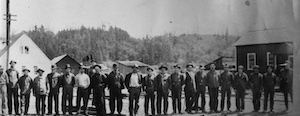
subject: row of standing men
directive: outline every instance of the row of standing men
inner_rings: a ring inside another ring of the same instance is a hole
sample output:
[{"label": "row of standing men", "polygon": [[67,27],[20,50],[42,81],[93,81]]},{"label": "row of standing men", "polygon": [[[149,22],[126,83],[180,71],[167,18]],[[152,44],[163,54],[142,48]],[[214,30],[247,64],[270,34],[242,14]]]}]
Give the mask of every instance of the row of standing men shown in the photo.
[{"label": "row of standing men", "polygon": [[[171,91],[173,109],[173,113],[181,113],[181,101],[182,87],[184,86],[186,106],[186,112],[191,114],[193,110],[205,112],[205,98],[206,86],[208,87],[210,112],[218,112],[218,97],[219,87],[221,87],[221,106],[220,111],[224,111],[225,97],[227,97],[227,110],[230,110],[231,87],[235,89],[236,95],[236,103],[237,111],[242,111],[245,106],[245,89],[252,89],[253,93],[253,101],[254,111],[260,110],[260,101],[261,91],[264,90],[265,101],[264,102],[264,110],[267,110],[268,97],[270,97],[270,110],[273,111],[274,97],[274,89],[276,81],[276,76],[273,72],[273,67],[269,65],[265,74],[259,74],[259,66],[254,67],[254,73],[250,74],[249,78],[243,71],[243,66],[239,66],[237,74],[232,74],[226,66],[224,72],[220,74],[215,71],[215,64],[211,64],[209,72],[205,75],[202,68],[195,74],[194,67],[191,63],[186,66],[187,72],[181,73],[181,68],[178,64],[174,66],[175,72],[170,75],[167,72],[168,68],[164,65],[159,68],[160,72],[158,75],[154,75],[152,67],[147,69],[148,75],[144,77],[138,72],[138,65],[132,67],[133,71],[124,77],[120,72],[117,64],[113,64],[113,70],[110,74],[106,75],[101,72],[101,66],[97,65],[92,66],[92,70],[86,74],[83,66],[79,67],[81,71],[76,76],[71,73],[71,67],[68,63],[65,68],[66,70],[64,74],[57,73],[56,66],[52,65],[52,72],[43,78],[43,69],[37,70],[38,76],[32,80],[27,74],[31,71],[27,69],[23,69],[23,76],[18,77],[19,73],[14,69],[15,61],[10,62],[11,68],[4,73],[1,73],[1,93],[5,93],[4,86],[7,86],[8,110],[8,114],[12,114],[12,98],[14,98],[15,113],[19,115],[18,100],[18,88],[20,88],[20,97],[22,105],[21,114],[27,114],[29,105],[29,99],[32,87],[33,93],[36,98],[36,108],[37,114],[45,114],[45,100],[48,95],[48,114],[52,114],[52,103],[54,98],[55,108],[55,113],[59,115],[58,104],[59,87],[63,87],[62,104],[63,115],[67,113],[72,114],[72,110],[73,86],[78,87],[77,92],[76,108],[78,115],[81,111],[81,98],[83,98],[83,113],[87,115],[87,102],[92,89],[93,91],[93,103],[96,107],[97,111],[97,115],[106,115],[105,106],[105,94],[104,90],[107,86],[109,90],[109,95],[110,114],[114,114],[115,106],[115,101],[117,101],[117,111],[121,115],[122,107],[122,94],[121,90],[127,88],[129,93],[129,115],[136,115],[139,108],[139,97],[142,90],[146,92],[145,99],[145,114],[148,115],[149,103],[151,101],[151,115],[162,114],[161,110],[162,100],[164,103],[163,110],[163,114],[167,114],[168,106],[168,100],[169,92]],[[285,68],[280,74],[281,84],[280,84],[285,96],[286,106],[288,108],[287,96],[290,92],[289,81],[291,73],[289,69]],[[201,104],[199,108],[198,104],[198,100],[201,96]],[[155,98],[157,98],[156,105],[155,111]],[[67,107],[66,102],[69,102]],[[6,97],[1,98],[6,99]]]}]

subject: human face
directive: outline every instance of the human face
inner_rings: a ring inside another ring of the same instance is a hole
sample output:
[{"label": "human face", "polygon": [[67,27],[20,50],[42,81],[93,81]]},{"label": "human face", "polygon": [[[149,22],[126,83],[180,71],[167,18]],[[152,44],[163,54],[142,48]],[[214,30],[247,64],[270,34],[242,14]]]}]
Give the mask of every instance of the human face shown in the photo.
[{"label": "human face", "polygon": [[13,68],[15,67],[15,63],[13,62],[10,64],[12,69]]},{"label": "human face", "polygon": [[274,70],[270,67],[267,68],[268,73],[270,73]]},{"label": "human face", "polygon": [[40,71],[38,72],[39,76],[42,76],[44,72],[42,71]]},{"label": "human face", "polygon": [[180,68],[176,67],[175,66],[175,71],[176,73],[180,72]]},{"label": "human face", "polygon": [[57,71],[56,67],[55,69],[54,67],[52,70],[53,73]]},{"label": "human face", "polygon": [[214,71],[216,66],[214,65],[216,64],[211,64],[210,67],[211,70]]},{"label": "human face", "polygon": [[80,70],[80,73],[84,73],[85,69],[84,71],[84,68],[80,68],[79,72]]},{"label": "human face", "polygon": [[192,71],[193,69],[193,67],[192,66],[188,66],[187,69],[188,71]]},{"label": "human face", "polygon": [[166,73],[166,69],[164,68],[162,68],[161,71],[162,74],[165,74]]},{"label": "human face", "polygon": [[25,71],[23,72],[25,76],[28,76],[29,71],[28,73],[28,71]]},{"label": "human face", "polygon": [[259,69],[255,68],[254,71],[255,73],[259,73]]},{"label": "human face", "polygon": [[148,74],[151,75],[153,74],[153,71],[152,70],[148,70]]},{"label": "human face", "polygon": [[137,67],[133,67],[133,72],[136,73],[138,72],[138,68]]},{"label": "human face", "polygon": [[243,69],[239,68],[238,71],[239,73],[243,73]]},{"label": "human face", "polygon": [[69,69],[68,67],[66,70],[67,73],[70,73],[71,71],[70,67]]},{"label": "human face", "polygon": [[95,71],[98,73],[102,72],[101,71],[101,69],[97,66],[96,68],[95,66]]}]

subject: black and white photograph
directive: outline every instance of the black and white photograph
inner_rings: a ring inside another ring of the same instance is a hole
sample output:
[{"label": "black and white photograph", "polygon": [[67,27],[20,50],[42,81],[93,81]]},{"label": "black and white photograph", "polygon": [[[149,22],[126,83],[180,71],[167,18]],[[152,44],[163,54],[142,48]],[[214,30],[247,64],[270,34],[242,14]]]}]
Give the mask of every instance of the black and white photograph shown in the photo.
[{"label": "black and white photograph", "polygon": [[143,116],[300,116],[300,95],[300,57],[300,0],[0,0],[0,116]]}]

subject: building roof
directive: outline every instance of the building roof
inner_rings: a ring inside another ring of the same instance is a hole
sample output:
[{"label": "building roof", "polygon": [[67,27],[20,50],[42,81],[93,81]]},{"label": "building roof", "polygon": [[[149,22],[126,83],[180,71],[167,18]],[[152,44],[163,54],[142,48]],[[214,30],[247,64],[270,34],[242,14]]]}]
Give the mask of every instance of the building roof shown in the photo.
[{"label": "building roof", "polygon": [[148,65],[139,61],[117,61],[118,63],[128,66],[132,66],[136,64],[137,65],[141,67],[145,67],[148,66]]},{"label": "building roof", "polygon": [[65,55],[58,56],[52,59],[51,62],[51,63],[55,64],[61,60],[65,57],[67,56],[67,54],[63,54]]},{"label": "building roof", "polygon": [[300,35],[295,28],[286,28],[282,29],[266,29],[262,30],[250,31],[248,32],[239,39],[234,45],[235,46],[253,45],[260,44],[280,43],[293,42],[293,40],[299,39]]},{"label": "building roof", "polygon": [[[12,35],[10,39],[10,43],[9,46],[11,46],[24,34],[27,35],[25,32],[21,32],[21,33],[14,35]],[[8,47],[8,46],[5,46],[0,52],[0,56],[1,56],[7,51]]]}]

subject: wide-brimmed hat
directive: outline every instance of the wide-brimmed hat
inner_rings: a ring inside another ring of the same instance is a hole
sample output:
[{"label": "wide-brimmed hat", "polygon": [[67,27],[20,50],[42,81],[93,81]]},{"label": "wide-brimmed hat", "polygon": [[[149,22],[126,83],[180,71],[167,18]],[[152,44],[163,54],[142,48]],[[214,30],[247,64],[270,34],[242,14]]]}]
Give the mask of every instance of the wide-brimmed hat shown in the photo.
[{"label": "wide-brimmed hat", "polygon": [[130,67],[134,68],[138,68],[140,67],[136,64],[135,64]]},{"label": "wide-brimmed hat", "polygon": [[238,69],[244,69],[244,68],[241,64],[240,66],[239,64]]},{"label": "wide-brimmed hat", "polygon": [[147,67],[147,71],[151,71],[149,70],[153,71],[153,68],[149,67]]},{"label": "wide-brimmed hat", "polygon": [[164,69],[168,70],[167,66],[163,65],[162,64],[159,68],[159,70]]},{"label": "wide-brimmed hat", "polygon": [[172,67],[176,68],[180,68],[178,69],[182,68],[178,65],[180,64],[176,64]]},{"label": "wide-brimmed hat", "polygon": [[260,69],[259,65],[255,65],[254,64],[253,69]]},{"label": "wide-brimmed hat", "polygon": [[91,68],[94,68],[99,67],[101,70],[102,67],[98,64],[95,65]]},{"label": "wide-brimmed hat", "polygon": [[44,72],[44,70],[39,68],[36,72]]},{"label": "wide-brimmed hat", "polygon": [[13,60],[11,60],[9,64],[13,64],[12,63],[16,64],[17,62]]},{"label": "wide-brimmed hat", "polygon": [[190,63],[186,65],[186,68],[190,66],[194,67],[195,66],[191,63]]},{"label": "wide-brimmed hat", "polygon": [[70,64],[66,64],[65,67],[65,69],[70,68],[71,68],[71,65]]},{"label": "wide-brimmed hat", "polygon": [[30,72],[30,70],[26,68],[25,68],[21,71],[23,72],[27,71]]}]

